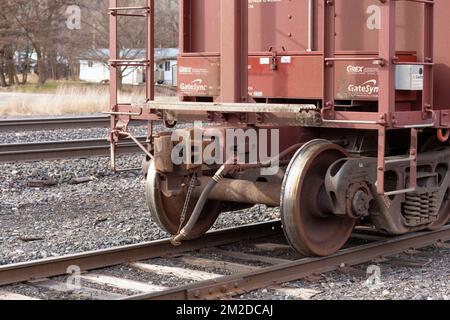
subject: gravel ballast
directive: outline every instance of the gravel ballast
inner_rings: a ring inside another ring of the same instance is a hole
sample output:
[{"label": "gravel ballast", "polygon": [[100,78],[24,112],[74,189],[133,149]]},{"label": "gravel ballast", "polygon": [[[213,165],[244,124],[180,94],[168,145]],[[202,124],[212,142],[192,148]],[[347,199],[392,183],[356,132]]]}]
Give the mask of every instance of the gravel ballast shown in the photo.
[{"label": "gravel ballast", "polygon": [[[353,267],[312,277],[306,280],[294,281],[281,287],[307,290],[311,300],[450,300],[450,249],[429,247],[421,250],[407,259],[414,261],[424,261],[413,268],[403,261],[404,257],[397,257],[401,261],[397,263],[396,257],[383,263],[368,263]],[[297,299],[276,290],[263,289],[238,297],[242,299],[250,299],[263,300],[267,299],[284,300]]]},{"label": "gravel ballast", "polygon": [[[37,131],[27,132],[29,131],[19,132],[10,131],[1,133],[2,139],[0,143],[3,144],[11,143],[16,144],[22,143],[45,142],[67,141],[91,139],[106,139],[108,135],[108,129],[104,128],[88,128],[84,129],[63,129],[59,130]],[[142,127],[130,127],[130,132],[136,136],[146,136],[146,128],[141,126]]]},{"label": "gravel ballast", "polygon": [[[90,159],[50,161],[34,163],[9,163],[0,165],[1,192],[0,197],[0,217],[2,232],[0,238],[2,253],[0,257],[0,264],[5,264],[66,254],[160,239],[169,236],[161,230],[152,221],[146,205],[144,191],[144,182],[140,171],[132,171],[120,173],[112,173],[109,169],[109,158],[92,158]],[[220,228],[249,223],[253,221],[267,221],[273,218],[273,211],[255,208],[250,211],[223,215],[217,222],[215,227]],[[142,156],[130,156],[120,156],[118,163],[118,168],[135,168],[140,166]],[[54,180],[57,186],[41,188],[30,188],[27,183],[31,180]],[[92,182],[75,185],[71,184],[72,179],[78,177],[92,177]]]}]

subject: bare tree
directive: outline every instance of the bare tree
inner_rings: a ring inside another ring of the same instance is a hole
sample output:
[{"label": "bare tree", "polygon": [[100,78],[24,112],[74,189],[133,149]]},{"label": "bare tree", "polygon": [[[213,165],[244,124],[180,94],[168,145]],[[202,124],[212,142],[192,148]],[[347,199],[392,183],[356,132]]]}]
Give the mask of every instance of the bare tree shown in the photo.
[{"label": "bare tree", "polygon": [[[58,79],[65,77],[76,78],[79,71],[79,59],[84,57],[107,64],[109,53],[101,49],[108,48],[109,30],[108,0],[1,0],[0,19],[0,86],[11,85],[19,82],[18,71],[22,74],[22,83],[27,82],[27,75],[31,68],[31,55],[35,55],[37,59],[37,72],[39,76],[39,83],[45,83],[48,78]],[[178,47],[178,0],[156,0],[155,27],[155,46],[160,47]],[[144,54],[146,39],[146,29],[144,20],[139,20],[131,18],[119,18],[119,46],[121,58],[135,59]],[[69,5],[77,5],[82,8],[82,22],[80,30],[69,30],[65,25],[67,19],[66,10]],[[121,0],[121,6],[144,5],[146,0]],[[119,78],[126,76],[132,69],[124,68],[120,70]]]},{"label": "bare tree", "polygon": [[[5,4],[5,10],[2,6],[2,11],[0,11],[0,34],[2,35],[0,38],[0,86],[13,85],[17,82],[17,77],[15,61],[15,51],[20,43],[19,39],[20,37],[17,31],[17,25],[12,17],[17,13],[16,8],[10,7],[12,2],[8,1]],[[6,80],[6,75],[8,79],[8,84]]]},{"label": "bare tree", "polygon": [[[62,32],[65,20],[65,8],[72,2],[69,0],[17,0],[13,1],[7,0],[3,0],[2,7],[1,16],[13,32],[16,32],[21,45],[28,48],[32,47],[37,57],[37,66],[39,77],[39,83],[44,83],[49,76],[58,77],[57,65],[60,57],[58,53],[58,44],[65,42],[64,33]],[[13,46],[14,41],[10,41],[5,52],[4,58],[10,58],[15,55],[17,48]],[[0,38],[6,39],[7,29],[3,28]],[[26,57],[25,62],[25,69],[27,69],[29,62]]]},{"label": "bare tree", "polygon": [[155,17],[155,42],[157,46],[162,47],[178,47],[178,43],[179,25],[178,16],[179,0],[163,0],[161,1],[155,1],[156,8]]}]

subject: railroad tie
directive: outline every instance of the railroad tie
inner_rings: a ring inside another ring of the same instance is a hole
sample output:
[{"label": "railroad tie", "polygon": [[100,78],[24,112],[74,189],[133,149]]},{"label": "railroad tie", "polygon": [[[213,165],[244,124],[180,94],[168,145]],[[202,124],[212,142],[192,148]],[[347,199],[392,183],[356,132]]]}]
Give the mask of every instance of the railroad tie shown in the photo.
[{"label": "railroad tie", "polygon": [[215,260],[209,259],[190,256],[183,256],[178,258],[185,263],[191,265],[203,268],[212,268],[217,269],[226,270],[232,273],[242,273],[251,272],[259,269],[259,267],[251,266],[246,265],[232,262]]},{"label": "railroad tie", "polygon": [[222,277],[222,275],[197,270],[181,268],[176,267],[172,267],[142,263],[131,263],[130,266],[145,272],[154,273],[160,275],[174,276],[175,277],[188,280],[200,281],[209,280]]},{"label": "railroad tie", "polygon": [[288,245],[286,244],[270,243],[261,243],[257,244],[254,244],[253,247],[254,247],[261,250],[268,251],[285,250],[289,250],[293,249]]},{"label": "railroad tie", "polygon": [[0,301],[25,301],[40,300],[40,299],[27,296],[15,293],[4,291],[0,291]]},{"label": "railroad tie", "polygon": [[292,297],[298,300],[309,300],[315,296],[322,293],[322,291],[314,290],[315,289],[299,288],[288,288],[277,286],[275,287],[271,287],[270,289],[275,291],[277,293]]},{"label": "railroad tie", "polygon": [[207,249],[204,251],[210,252],[227,257],[228,257],[245,261],[252,261],[261,262],[274,265],[279,264],[291,262],[291,260],[280,258],[265,256],[248,253],[226,250],[215,248],[210,248],[212,249]]},{"label": "railroad tie", "polygon": [[159,286],[146,283],[138,281],[129,280],[127,279],[98,274],[87,274],[81,276],[81,279],[93,283],[114,287],[119,289],[140,292],[150,293],[163,291],[168,289],[167,287]]},{"label": "railroad tie", "polygon": [[29,283],[30,285],[52,291],[55,291],[65,293],[72,293],[79,294],[80,296],[96,300],[115,300],[127,297],[120,294],[112,293],[105,291],[91,288],[83,286],[75,290],[69,286],[65,282],[61,282],[47,279],[41,279],[43,280],[31,281]]}]

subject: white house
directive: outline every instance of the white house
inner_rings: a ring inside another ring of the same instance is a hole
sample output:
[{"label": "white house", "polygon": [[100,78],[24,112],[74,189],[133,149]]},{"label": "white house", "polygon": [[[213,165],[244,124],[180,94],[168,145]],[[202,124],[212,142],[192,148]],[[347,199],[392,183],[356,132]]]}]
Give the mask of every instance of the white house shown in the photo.
[{"label": "white house", "polygon": [[[80,61],[80,80],[89,82],[98,83],[109,81],[109,69],[107,62],[109,58],[109,49],[92,50],[84,54]],[[155,63],[154,67],[155,75],[155,81],[161,84],[176,85],[176,80],[177,58],[179,51],[177,48],[157,48],[155,51]],[[134,85],[138,85],[145,82],[145,67],[124,67],[123,78],[123,84]],[[122,51],[120,56],[131,59],[145,59],[145,49],[128,49]]]},{"label": "white house", "polygon": [[88,82],[99,83],[103,81],[107,81],[109,78],[109,69],[107,65],[102,62],[99,62],[91,60],[80,60],[80,80]]},{"label": "white house", "polygon": [[158,83],[163,84],[175,86],[177,85],[176,79],[177,71],[177,57],[179,53],[179,49],[175,48],[159,48],[155,50],[155,79]]}]

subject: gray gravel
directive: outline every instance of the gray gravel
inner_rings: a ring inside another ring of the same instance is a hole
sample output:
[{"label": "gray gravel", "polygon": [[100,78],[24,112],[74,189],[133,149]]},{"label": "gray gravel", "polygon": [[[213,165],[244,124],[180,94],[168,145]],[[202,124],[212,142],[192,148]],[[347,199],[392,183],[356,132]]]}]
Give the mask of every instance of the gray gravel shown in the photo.
[{"label": "gray gravel", "polygon": [[[0,225],[1,229],[0,242],[1,247],[0,264],[5,264],[65,254],[159,239],[167,237],[167,234],[162,231],[153,223],[146,207],[142,177],[139,170],[116,174],[109,171],[109,158],[91,158],[91,159],[51,161],[32,163],[14,163],[0,164]],[[273,211],[261,209],[253,209],[246,213],[243,212],[223,215],[217,222],[215,227],[220,228],[249,223],[253,221],[268,221],[273,217]],[[121,156],[118,161],[119,168],[135,168],[140,166],[142,156]],[[26,183],[31,179],[39,180],[52,179],[58,183],[54,188],[29,188]],[[75,177],[93,177],[94,181],[85,184],[71,185],[70,181]]]},{"label": "gray gravel", "polygon": [[[11,143],[21,143],[44,142],[62,141],[71,140],[77,140],[92,139],[106,139],[108,136],[108,129],[104,128],[90,128],[88,129],[65,129],[59,130],[37,131],[21,131],[23,132],[12,131],[2,132],[1,135],[2,139],[1,144]],[[130,132],[137,136],[146,136],[147,131],[145,127],[130,127]]]},{"label": "gray gravel", "polygon": [[[318,277],[313,277],[309,280],[297,281],[282,285],[282,287],[307,289],[316,294],[309,299],[316,300],[450,300],[450,249],[429,247],[421,250],[407,259],[414,261],[423,261],[422,265],[411,267],[404,263],[405,255],[395,257],[401,261],[394,259],[381,263],[364,264],[340,271],[323,274]],[[290,300],[295,298],[269,289],[265,289],[241,296],[240,299],[260,299]],[[380,282],[368,284],[369,277],[368,272],[374,268],[379,268],[380,274]]]},{"label": "gray gravel", "polygon": [[[109,128],[86,128],[82,129],[59,129],[49,130],[27,131],[2,131],[0,144],[17,143],[47,142],[59,141],[93,139],[106,139],[108,136]],[[129,126],[129,132],[136,136],[146,136],[147,132],[146,126]],[[161,129],[161,126],[157,126],[154,130]]]},{"label": "gray gravel", "polygon": [[[7,144],[41,142],[68,141],[73,140],[96,139],[107,139],[108,137],[109,129],[105,128],[88,128],[84,129],[64,129],[58,130],[36,131],[5,131],[1,133],[1,144]],[[129,126],[129,132],[135,136],[138,137],[147,135],[147,128],[144,126]],[[153,130],[157,132],[162,130],[167,131],[162,125],[156,125]],[[187,125],[181,125],[176,128],[181,129]]]}]

